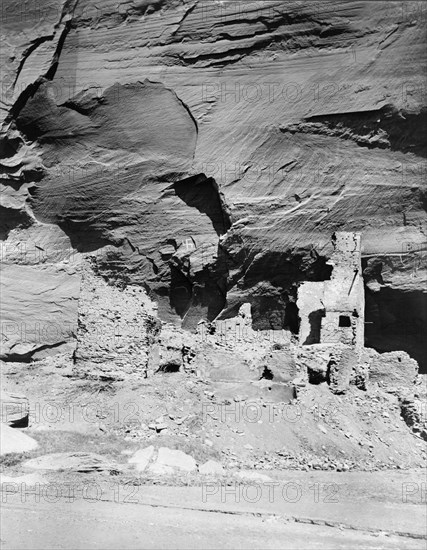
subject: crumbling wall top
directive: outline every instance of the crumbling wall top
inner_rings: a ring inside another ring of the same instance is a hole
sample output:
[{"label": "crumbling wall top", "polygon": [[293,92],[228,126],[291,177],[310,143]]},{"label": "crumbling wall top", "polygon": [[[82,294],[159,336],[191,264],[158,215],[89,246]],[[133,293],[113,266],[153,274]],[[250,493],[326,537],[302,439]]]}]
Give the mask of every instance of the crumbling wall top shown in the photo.
[{"label": "crumbling wall top", "polygon": [[334,255],[340,253],[359,256],[361,252],[361,237],[360,233],[354,232],[335,232],[332,237],[332,241],[334,246]]}]

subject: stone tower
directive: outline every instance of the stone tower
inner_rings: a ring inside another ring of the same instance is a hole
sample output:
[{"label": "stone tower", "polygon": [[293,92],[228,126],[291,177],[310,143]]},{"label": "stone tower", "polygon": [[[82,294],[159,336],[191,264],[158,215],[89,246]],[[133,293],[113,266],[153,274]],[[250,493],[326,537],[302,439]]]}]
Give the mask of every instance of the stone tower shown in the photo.
[{"label": "stone tower", "polygon": [[364,346],[364,290],[361,265],[361,243],[360,234],[351,232],[337,232],[333,236],[334,251],[328,263],[333,268],[330,280],[319,282],[304,282],[299,289],[297,303],[301,320],[300,333],[300,344],[334,344],[339,343],[360,348]]}]

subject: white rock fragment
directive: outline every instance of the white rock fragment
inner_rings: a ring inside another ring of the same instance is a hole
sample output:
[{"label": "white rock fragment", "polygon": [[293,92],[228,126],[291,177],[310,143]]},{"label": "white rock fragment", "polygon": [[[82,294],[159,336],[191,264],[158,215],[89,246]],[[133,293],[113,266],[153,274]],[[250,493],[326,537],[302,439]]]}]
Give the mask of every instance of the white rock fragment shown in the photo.
[{"label": "white rock fragment", "polygon": [[12,428],[5,424],[0,424],[0,455],[3,455],[11,453],[23,453],[32,451],[38,447],[37,441],[17,429]]},{"label": "white rock fragment", "polygon": [[128,463],[130,464],[134,464],[137,471],[144,471],[147,467],[154,454],[154,448],[152,445],[144,449],[141,449],[135,452],[129,460]]}]

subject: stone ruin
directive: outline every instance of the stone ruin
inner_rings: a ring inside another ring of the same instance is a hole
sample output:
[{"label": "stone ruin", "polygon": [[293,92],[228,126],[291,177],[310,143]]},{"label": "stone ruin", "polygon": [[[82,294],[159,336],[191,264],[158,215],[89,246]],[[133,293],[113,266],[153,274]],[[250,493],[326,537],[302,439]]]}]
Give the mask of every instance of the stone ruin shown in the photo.
[{"label": "stone ruin", "polygon": [[300,323],[299,344],[296,351],[296,360],[297,370],[301,373],[307,373],[308,381],[315,384],[326,381],[334,393],[343,393],[353,384],[364,390],[370,379],[387,390],[398,393],[411,388],[418,373],[418,363],[403,351],[379,354],[374,349],[364,348],[364,284],[361,265],[361,241],[360,234],[351,232],[337,232],[333,236],[334,251],[328,263],[333,267],[330,280],[315,282],[304,282],[299,288],[297,304],[299,309]]},{"label": "stone ruin", "polygon": [[[299,333],[293,333],[288,330],[254,330],[250,303],[243,304],[235,317],[215,321],[210,332],[204,322],[199,323],[198,334],[201,340],[214,346],[219,345],[229,350],[215,351],[212,363],[224,364],[233,377],[248,378],[238,366],[237,357],[256,366],[255,376],[285,384],[291,388],[295,385],[318,384],[326,381],[333,393],[345,393],[352,385],[364,390],[375,384],[388,392],[406,396],[412,392],[418,372],[418,363],[402,350],[379,354],[375,349],[365,347],[365,293],[361,259],[361,237],[359,233],[349,232],[337,232],[332,236],[333,250],[328,263],[331,268],[329,280],[304,282],[299,285],[297,303],[299,322]],[[176,351],[180,357],[182,353],[177,347]]]},{"label": "stone ruin", "polygon": [[369,384],[377,385],[388,391],[411,392],[418,372],[418,364],[403,351],[380,353],[364,346],[364,284],[361,268],[361,239],[358,233],[338,232],[333,237],[334,249],[328,262],[331,268],[328,280],[302,283],[298,290],[297,306],[300,320],[299,333],[292,333],[288,330],[254,330],[250,303],[242,304],[237,316],[212,323],[199,322],[196,340],[193,334],[171,325],[161,325],[148,297],[139,289],[132,288],[122,291],[94,277],[90,271],[85,272],[79,307],[80,319],[74,369],[81,374],[121,379],[131,374],[148,376],[158,372],[195,371],[208,378],[234,380],[270,381],[281,385],[280,391],[293,396],[294,387],[299,380],[315,384],[326,382],[333,393],[344,393],[353,385],[365,390]]},{"label": "stone ruin", "polygon": [[337,232],[333,237],[334,251],[328,264],[332,266],[332,274],[330,280],[318,282],[304,282],[299,289],[297,303],[301,320],[300,331],[300,341],[302,345],[319,343],[332,344],[340,343],[358,348],[363,347],[364,339],[364,291],[361,264],[361,244],[360,233]]}]

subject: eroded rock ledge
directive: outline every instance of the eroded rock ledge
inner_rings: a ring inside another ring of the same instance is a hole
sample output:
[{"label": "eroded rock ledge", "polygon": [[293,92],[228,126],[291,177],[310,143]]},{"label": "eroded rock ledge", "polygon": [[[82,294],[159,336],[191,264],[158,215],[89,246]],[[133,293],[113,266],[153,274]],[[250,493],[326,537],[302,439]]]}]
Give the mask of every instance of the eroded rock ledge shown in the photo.
[{"label": "eroded rock ledge", "polygon": [[[330,235],[337,230],[361,232],[366,291],[367,343],[380,352],[404,349],[426,369],[426,353],[420,341],[425,315],[425,211],[425,92],[422,76],[426,60],[424,24],[410,10],[389,2],[383,4],[336,2],[332,4],[272,1],[227,3],[150,0],[118,4],[108,0],[100,6],[91,0],[67,1],[58,6],[46,0],[39,11],[29,11],[24,19],[7,1],[4,24],[4,84],[0,154],[2,198],[2,259],[9,270],[12,263],[34,271],[63,269],[62,262],[88,259],[98,275],[113,284],[143,287],[158,304],[160,318],[194,331],[199,322],[234,318],[244,303],[251,304],[253,329],[298,332],[297,290],[302,282],[316,283],[329,279]],[[410,333],[399,339],[399,324]]]}]

